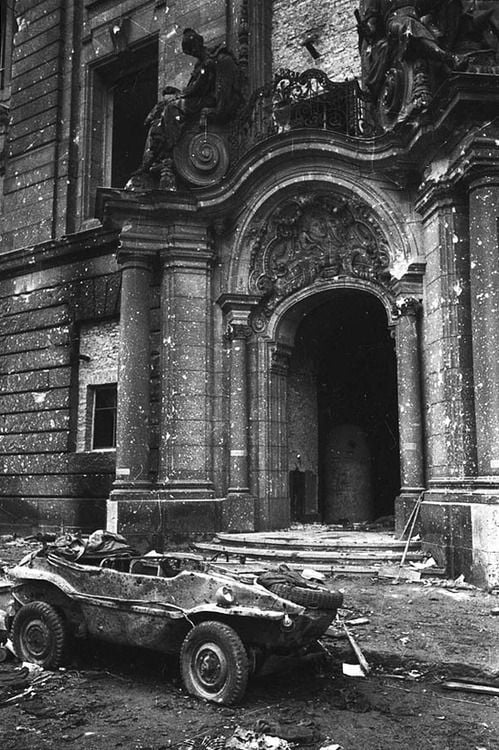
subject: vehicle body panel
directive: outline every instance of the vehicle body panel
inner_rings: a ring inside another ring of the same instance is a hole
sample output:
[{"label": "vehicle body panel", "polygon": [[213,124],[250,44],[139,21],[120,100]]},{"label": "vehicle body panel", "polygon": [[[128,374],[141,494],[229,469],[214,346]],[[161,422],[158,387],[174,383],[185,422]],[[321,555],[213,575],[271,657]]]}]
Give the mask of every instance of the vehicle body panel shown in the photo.
[{"label": "vehicle body panel", "polygon": [[[46,555],[30,555],[8,572],[14,584],[13,595],[18,606],[40,598],[64,610],[77,635],[90,635],[104,640],[166,652],[177,652],[186,633],[196,624],[205,620],[217,620],[231,624],[246,645],[262,647],[266,652],[291,653],[319,638],[336,615],[333,611],[312,610],[277,596],[256,582],[248,583],[215,571],[183,570],[170,577],[163,576],[161,565],[143,558],[133,569],[147,572],[126,572],[109,567],[76,563],[50,553]],[[228,602],[220,594],[221,590],[227,592]]]}]

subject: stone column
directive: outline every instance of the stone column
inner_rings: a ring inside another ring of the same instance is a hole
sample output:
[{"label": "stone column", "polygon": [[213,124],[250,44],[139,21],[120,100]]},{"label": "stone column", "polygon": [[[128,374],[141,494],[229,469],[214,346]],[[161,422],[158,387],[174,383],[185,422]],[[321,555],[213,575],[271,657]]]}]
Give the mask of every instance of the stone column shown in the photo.
[{"label": "stone column", "polygon": [[469,186],[470,214],[470,273],[475,404],[476,419],[478,472],[480,476],[499,476],[499,269],[498,236],[499,173],[475,179]]},{"label": "stone column", "polygon": [[421,396],[421,376],[419,339],[417,318],[420,304],[416,299],[406,298],[399,305],[400,317],[396,330],[396,343],[398,378],[398,395],[401,479],[401,496],[412,497],[420,493],[424,487],[424,465],[423,426]]},{"label": "stone column", "polygon": [[234,494],[249,493],[248,462],[248,394],[247,371],[247,341],[251,334],[251,329],[248,325],[233,324],[229,326],[228,335],[230,342],[230,403],[229,407],[230,433],[229,487],[228,494]]},{"label": "stone column", "polygon": [[149,485],[149,423],[150,401],[149,394],[150,372],[149,330],[150,324],[150,287],[151,263],[147,255],[135,254],[131,252],[121,252],[118,257],[122,270],[121,306],[120,311],[120,351],[118,387],[117,434],[116,461],[116,478],[114,488],[142,489]]},{"label": "stone column", "polygon": [[161,355],[162,389],[159,485],[170,499],[207,499],[213,497],[211,445],[212,391],[211,353],[212,349],[211,284],[212,251],[205,227],[193,225],[180,225],[171,230],[169,247],[162,252],[163,272],[161,292]]},{"label": "stone column", "polygon": [[270,365],[269,410],[270,414],[269,433],[269,489],[268,528],[282,528],[288,526],[290,522],[290,505],[288,471],[287,430],[287,385],[291,347],[286,344],[278,342],[273,351]]}]

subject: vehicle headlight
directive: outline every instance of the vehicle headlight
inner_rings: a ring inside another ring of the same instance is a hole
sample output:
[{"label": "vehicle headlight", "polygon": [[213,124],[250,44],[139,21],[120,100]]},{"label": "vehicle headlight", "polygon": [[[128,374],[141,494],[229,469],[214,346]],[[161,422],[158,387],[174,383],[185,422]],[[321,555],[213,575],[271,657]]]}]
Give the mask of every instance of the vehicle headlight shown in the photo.
[{"label": "vehicle headlight", "polygon": [[225,585],[219,588],[216,593],[216,603],[220,606],[227,607],[233,605],[235,602],[235,594],[229,586]]}]

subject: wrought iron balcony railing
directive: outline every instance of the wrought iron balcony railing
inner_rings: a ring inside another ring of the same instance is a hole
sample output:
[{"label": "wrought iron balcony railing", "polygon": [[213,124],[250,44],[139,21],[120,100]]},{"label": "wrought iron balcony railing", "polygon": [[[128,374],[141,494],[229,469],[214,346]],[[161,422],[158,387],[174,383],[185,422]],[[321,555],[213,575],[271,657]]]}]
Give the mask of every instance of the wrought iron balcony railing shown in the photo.
[{"label": "wrought iron balcony railing", "polygon": [[332,82],[325,73],[317,69],[310,69],[301,73],[282,68],[276,73],[272,82],[254,92],[233,123],[230,139],[231,162],[235,163],[250,149],[256,144],[276,134],[302,128],[312,128],[335,132],[357,137],[367,137],[373,134],[366,120],[366,108],[358,82],[354,79],[341,82]]}]

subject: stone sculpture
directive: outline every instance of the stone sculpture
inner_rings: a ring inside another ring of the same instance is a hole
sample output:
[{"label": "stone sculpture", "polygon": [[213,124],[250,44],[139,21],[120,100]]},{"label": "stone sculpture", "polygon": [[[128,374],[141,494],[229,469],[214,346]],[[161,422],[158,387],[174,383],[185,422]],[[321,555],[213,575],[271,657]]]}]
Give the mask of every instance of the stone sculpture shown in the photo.
[{"label": "stone sculpture", "polygon": [[438,83],[452,72],[467,70],[475,72],[499,63],[499,3],[474,0],[366,0],[361,11],[356,12],[362,61],[364,91],[374,111],[374,118],[384,131],[390,129],[397,123],[408,121],[415,115],[424,112]]},{"label": "stone sculpture", "polygon": [[128,185],[130,189],[144,187],[148,179],[158,180],[158,188],[175,190],[177,186],[173,152],[190,126],[203,129],[210,123],[222,124],[228,121],[241,104],[240,80],[238,64],[231,52],[222,44],[210,49],[205,46],[203,37],[193,29],[188,28],[183,31],[182,44],[182,52],[196,58],[196,63],[186,87],[182,90],[169,86],[164,89],[162,98],[148,115],[145,123],[148,129],[142,164],[132,177]]}]

